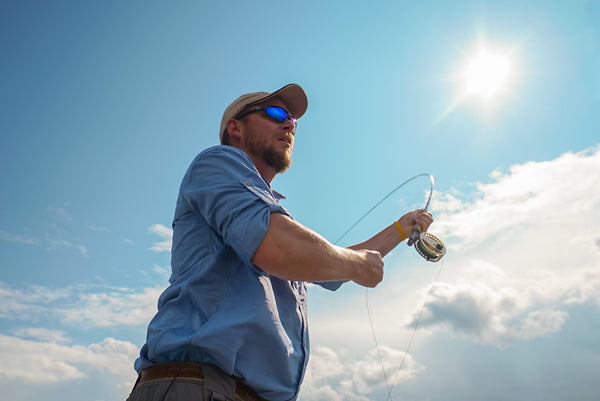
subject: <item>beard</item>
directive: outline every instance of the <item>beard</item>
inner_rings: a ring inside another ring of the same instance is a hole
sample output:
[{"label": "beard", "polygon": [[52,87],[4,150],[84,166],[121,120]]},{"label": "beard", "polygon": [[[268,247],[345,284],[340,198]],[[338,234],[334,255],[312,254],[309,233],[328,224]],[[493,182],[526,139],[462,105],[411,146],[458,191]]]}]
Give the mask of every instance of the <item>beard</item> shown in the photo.
[{"label": "beard", "polygon": [[276,150],[274,146],[269,146],[258,140],[254,139],[248,142],[249,151],[254,155],[261,158],[266,164],[274,169],[278,173],[282,173],[290,167],[292,163],[291,152],[284,151],[283,154]]},{"label": "beard", "polygon": [[278,173],[282,173],[290,167],[292,162],[291,155],[287,152],[282,153],[278,153],[276,149],[273,146],[263,149],[262,155],[261,155],[266,164],[275,169]]}]

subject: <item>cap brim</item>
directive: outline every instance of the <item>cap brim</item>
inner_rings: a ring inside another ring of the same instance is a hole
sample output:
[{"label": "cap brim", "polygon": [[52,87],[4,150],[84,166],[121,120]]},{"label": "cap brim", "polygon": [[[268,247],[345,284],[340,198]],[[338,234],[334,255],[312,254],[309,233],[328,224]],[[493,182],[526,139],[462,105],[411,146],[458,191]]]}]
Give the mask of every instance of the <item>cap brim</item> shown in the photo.
[{"label": "cap brim", "polygon": [[295,119],[298,119],[304,115],[308,106],[308,101],[307,96],[302,87],[297,84],[293,83],[287,85],[276,91],[262,98],[251,103],[250,105],[263,102],[273,98],[279,98],[286,106],[288,110]]}]

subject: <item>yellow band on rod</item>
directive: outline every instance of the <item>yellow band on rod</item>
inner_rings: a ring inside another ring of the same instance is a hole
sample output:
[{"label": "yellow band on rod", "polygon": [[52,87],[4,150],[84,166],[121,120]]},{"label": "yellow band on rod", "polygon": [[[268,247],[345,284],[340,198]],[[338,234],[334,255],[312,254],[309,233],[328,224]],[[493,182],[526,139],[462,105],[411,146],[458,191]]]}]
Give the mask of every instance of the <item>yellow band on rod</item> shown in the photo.
[{"label": "yellow band on rod", "polygon": [[401,236],[401,241],[403,241],[407,238],[401,226],[398,221],[394,221],[394,223]]}]

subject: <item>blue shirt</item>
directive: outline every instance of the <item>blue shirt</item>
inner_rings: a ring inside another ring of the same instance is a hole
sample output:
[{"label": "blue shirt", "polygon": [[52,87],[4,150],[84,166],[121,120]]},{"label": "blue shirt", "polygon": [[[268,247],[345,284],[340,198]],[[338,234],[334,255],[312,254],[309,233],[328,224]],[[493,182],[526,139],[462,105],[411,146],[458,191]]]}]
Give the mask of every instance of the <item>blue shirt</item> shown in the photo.
[{"label": "blue shirt", "polygon": [[[147,341],[134,365],[138,371],[154,364],[181,361],[209,363],[219,366],[224,372],[241,378],[261,396],[272,401],[296,400],[308,359],[309,345],[307,322],[307,283],[282,280],[266,273],[251,263],[251,259],[266,234],[271,213],[290,214],[277,203],[284,196],[273,191],[244,152],[231,146],[221,145],[206,149],[196,157],[183,178],[174,216],[172,252],[172,273],[169,286],[158,299],[158,312],[148,326]],[[340,286],[341,281],[319,284],[334,291]]]}]

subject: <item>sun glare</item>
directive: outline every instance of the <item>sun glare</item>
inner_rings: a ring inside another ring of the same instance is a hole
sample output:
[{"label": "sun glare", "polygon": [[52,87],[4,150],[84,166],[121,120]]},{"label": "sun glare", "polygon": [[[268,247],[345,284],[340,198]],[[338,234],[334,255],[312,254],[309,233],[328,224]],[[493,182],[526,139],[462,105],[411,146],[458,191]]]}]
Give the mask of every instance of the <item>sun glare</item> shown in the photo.
[{"label": "sun glare", "polygon": [[464,73],[465,90],[467,94],[475,94],[487,98],[497,93],[506,87],[510,77],[510,62],[507,56],[491,53],[485,50],[481,50],[478,54],[471,58]]},{"label": "sun glare", "polygon": [[518,60],[516,56],[516,52],[520,45],[495,49],[486,45],[484,38],[480,38],[475,48],[465,52],[466,57],[461,59],[456,66],[457,67],[449,77],[449,81],[455,84],[456,93],[447,107],[436,120],[435,124],[439,123],[464,102],[480,105],[487,115],[493,110],[498,109],[494,106],[501,104],[503,99],[508,101],[508,97],[500,95],[510,95],[509,91],[515,93],[518,77]]}]

